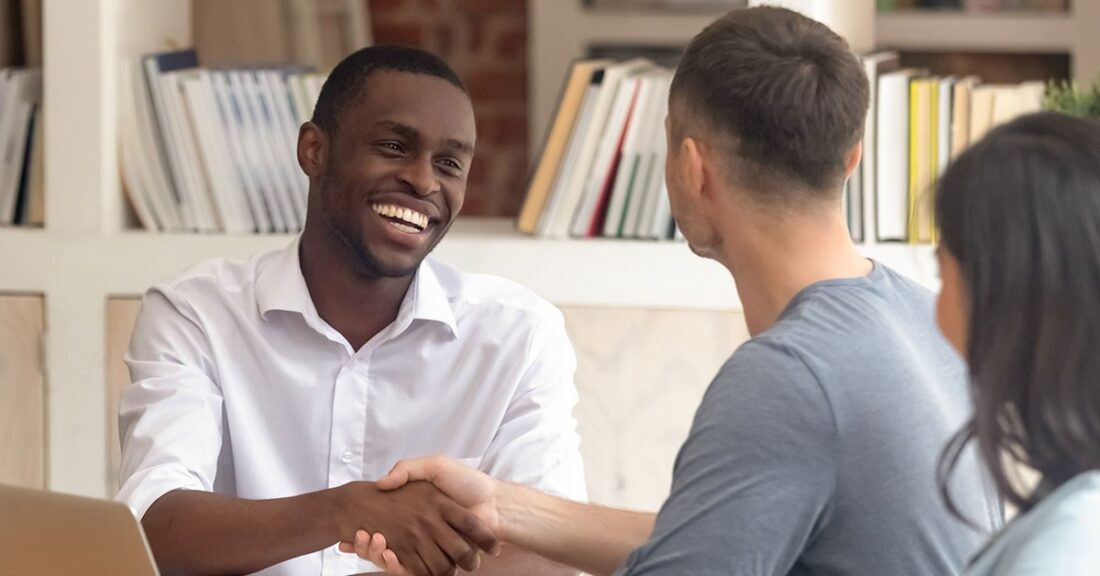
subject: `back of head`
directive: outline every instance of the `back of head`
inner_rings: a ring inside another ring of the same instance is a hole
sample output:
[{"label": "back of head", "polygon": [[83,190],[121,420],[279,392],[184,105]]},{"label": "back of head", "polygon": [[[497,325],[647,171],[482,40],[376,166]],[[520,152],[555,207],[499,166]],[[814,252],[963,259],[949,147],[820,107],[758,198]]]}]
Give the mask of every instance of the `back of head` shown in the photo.
[{"label": "back of head", "polygon": [[[968,290],[969,310],[968,361],[971,369],[975,408],[974,419],[945,455],[948,465],[968,439],[975,437],[1001,491],[1025,511],[1047,492],[1085,470],[1100,469],[1100,122],[1047,113],[1027,116],[995,130],[960,157],[946,172],[939,185],[935,207],[943,246],[957,259]],[[1030,497],[1014,486],[1001,458],[1005,450],[1041,473],[1045,480],[1038,493]]]},{"label": "back of head", "polygon": [[769,7],[733,10],[697,35],[686,50],[673,81],[670,100],[673,139],[709,133],[724,146],[730,181],[764,203],[790,207],[807,199],[839,200],[844,178],[847,153],[861,140],[869,102],[869,84],[861,65],[844,40],[821,23],[786,9]]},{"label": "back of head", "polygon": [[392,71],[433,76],[446,81],[466,93],[466,88],[454,70],[443,60],[431,53],[417,48],[397,45],[378,45],[361,49],[345,57],[332,71],[324,83],[314,110],[312,121],[330,134],[338,131],[341,112],[350,100],[360,96],[371,74],[383,71]]}]

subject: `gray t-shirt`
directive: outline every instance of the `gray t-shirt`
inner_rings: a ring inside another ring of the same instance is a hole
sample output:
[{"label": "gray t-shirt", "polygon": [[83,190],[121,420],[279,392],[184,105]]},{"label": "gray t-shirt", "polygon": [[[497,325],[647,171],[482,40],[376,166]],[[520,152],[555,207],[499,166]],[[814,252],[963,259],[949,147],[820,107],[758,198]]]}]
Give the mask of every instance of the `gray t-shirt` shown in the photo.
[{"label": "gray t-shirt", "polygon": [[661,509],[650,540],[630,556],[618,575],[868,575],[957,575],[1002,520],[1000,502],[973,454],[967,454],[953,477],[952,493],[963,513],[987,529],[979,532],[949,514],[935,480],[938,458],[949,437],[962,426],[970,412],[964,365],[941,337],[934,324],[934,299],[927,290],[878,263],[865,278],[822,281],[801,291],[771,328],[744,344],[727,361],[706,392],[691,431],[676,460],[671,495]]}]

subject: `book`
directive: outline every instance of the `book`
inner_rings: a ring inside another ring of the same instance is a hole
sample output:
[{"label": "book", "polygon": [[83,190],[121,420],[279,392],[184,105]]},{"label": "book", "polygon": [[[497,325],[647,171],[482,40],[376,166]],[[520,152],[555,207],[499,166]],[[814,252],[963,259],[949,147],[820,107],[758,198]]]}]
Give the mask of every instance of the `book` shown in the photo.
[{"label": "book", "polygon": [[623,80],[617,88],[611,115],[603,132],[584,185],[581,200],[572,222],[570,234],[574,237],[594,237],[601,233],[614,183],[621,158],[621,150],[631,116],[639,91],[640,84],[638,77],[630,77]]},{"label": "book", "polygon": [[951,149],[950,154],[952,161],[970,146],[970,124],[972,91],[978,83],[977,77],[969,76],[958,80],[954,85],[951,127]]},{"label": "book", "polygon": [[641,174],[644,170],[641,159],[646,156],[647,136],[650,131],[649,114],[657,85],[657,77],[648,73],[639,77],[633,112],[628,118],[625,135],[618,151],[619,160],[605,218],[602,224],[602,236],[612,238],[622,237],[627,220],[627,215],[632,199],[635,203],[637,199],[632,197],[643,184]]},{"label": "book", "polygon": [[603,70],[597,70],[593,75],[593,82],[586,88],[578,115],[566,146],[565,159],[559,165],[547,203],[542,211],[535,234],[542,237],[551,237],[551,229],[558,229],[565,218],[563,214],[566,197],[570,195],[567,187],[571,181],[571,176],[580,160],[583,147],[582,140],[587,136],[587,130],[593,119],[593,113],[597,103],[600,87],[596,79],[602,75]]},{"label": "book", "polygon": [[909,162],[910,122],[909,115],[910,79],[919,72],[913,69],[902,69],[880,75],[878,88],[876,152],[877,156],[876,181],[876,223],[877,239],[882,242],[907,240],[909,195]]},{"label": "book", "polygon": [[159,77],[161,73],[177,70],[197,67],[198,63],[195,51],[191,49],[150,55],[143,57],[144,74],[146,89],[150,92],[155,121],[156,139],[156,149],[161,156],[169,178],[169,185],[174,193],[184,227],[190,231],[198,231],[204,224],[197,205],[196,194],[190,188],[184,173],[184,162],[174,133],[178,130],[175,122],[175,118],[165,99],[164,93]]},{"label": "book", "polygon": [[653,63],[644,59],[634,59],[625,62],[609,64],[593,75],[591,86],[596,88],[598,95],[593,106],[592,115],[579,141],[576,164],[562,178],[563,195],[559,210],[552,217],[546,233],[548,237],[563,238],[570,236],[571,224],[581,204],[587,179],[603,134],[607,128],[619,85],[623,79],[640,71],[652,67]]},{"label": "book", "polygon": [[935,166],[938,120],[935,115],[938,111],[939,79],[932,77],[913,78],[910,84],[910,127],[908,204],[909,208],[907,238],[910,243],[924,243],[931,242],[934,230],[933,211],[933,199],[935,176]]},{"label": "book", "polygon": [[36,111],[42,98],[42,70],[37,68],[10,69],[0,72],[0,224],[15,224],[20,193],[29,174],[27,159],[33,142],[32,132]]},{"label": "book", "polygon": [[648,106],[640,114],[639,121],[643,126],[637,153],[637,171],[634,184],[630,188],[625,215],[618,231],[618,238],[638,237],[640,223],[651,201],[651,193],[654,178],[663,178],[663,171],[655,174],[658,140],[664,138],[664,120],[667,115],[668,89],[671,78],[666,70],[656,70],[651,75],[651,84],[648,88],[650,92]]},{"label": "book", "polygon": [[574,63],[562,93],[556,115],[553,120],[537,164],[531,174],[525,200],[521,209],[517,223],[517,228],[524,233],[533,234],[536,230],[541,212],[544,208],[553,183],[553,178],[558,169],[564,153],[566,144],[580,108],[582,98],[595,70],[605,65],[605,60],[582,60]]}]

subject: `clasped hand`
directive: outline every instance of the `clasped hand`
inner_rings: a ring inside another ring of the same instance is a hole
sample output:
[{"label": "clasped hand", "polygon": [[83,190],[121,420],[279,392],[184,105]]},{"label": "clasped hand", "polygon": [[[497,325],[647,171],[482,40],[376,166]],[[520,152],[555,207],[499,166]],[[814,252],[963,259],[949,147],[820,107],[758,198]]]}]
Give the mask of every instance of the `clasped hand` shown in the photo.
[{"label": "clasped hand", "polygon": [[[479,550],[495,555],[499,553],[498,535],[501,529],[497,503],[497,482],[489,476],[441,456],[421,459],[401,461],[376,486],[378,490],[394,495],[414,491],[413,497],[439,497],[428,504],[440,504],[445,508],[451,530],[410,526],[362,527],[356,531],[354,541],[340,543],[340,551],[354,553],[393,574],[406,574],[414,576],[432,576],[455,573],[455,567],[468,571],[476,570],[480,562]],[[441,535],[444,541],[434,539]]]}]

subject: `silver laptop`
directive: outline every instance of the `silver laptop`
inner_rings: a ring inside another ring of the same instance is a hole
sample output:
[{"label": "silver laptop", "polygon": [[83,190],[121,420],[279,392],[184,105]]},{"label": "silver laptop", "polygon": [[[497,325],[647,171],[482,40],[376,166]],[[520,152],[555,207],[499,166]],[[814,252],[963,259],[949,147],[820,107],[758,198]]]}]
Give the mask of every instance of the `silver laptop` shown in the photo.
[{"label": "silver laptop", "polygon": [[139,524],[125,505],[113,502],[72,496],[0,484],[0,574],[17,576],[55,576],[63,574],[79,574],[91,576],[159,576],[147,542]]}]

